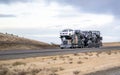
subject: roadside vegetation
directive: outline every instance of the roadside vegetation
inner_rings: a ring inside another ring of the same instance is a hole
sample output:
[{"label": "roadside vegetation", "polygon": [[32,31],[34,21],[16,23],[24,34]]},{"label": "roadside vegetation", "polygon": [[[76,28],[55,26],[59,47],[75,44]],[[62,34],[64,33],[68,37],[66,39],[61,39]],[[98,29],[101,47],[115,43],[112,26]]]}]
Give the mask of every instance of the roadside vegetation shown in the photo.
[{"label": "roadside vegetation", "polygon": [[[28,58],[22,59],[6,60],[0,60],[0,75],[82,75],[102,70],[107,69],[114,67],[119,67],[120,65],[120,51],[118,50],[114,50],[112,51],[96,52],[77,53],[64,55],[48,56],[44,57],[40,57]],[[114,60],[114,64],[113,62]]]},{"label": "roadside vegetation", "polygon": [[0,33],[0,50],[27,50],[31,49],[29,50],[40,49],[50,48],[54,48],[58,47],[58,45],[51,43],[53,44],[50,44],[38,41],[30,39],[24,38],[25,37],[20,37],[17,35],[5,33]]}]

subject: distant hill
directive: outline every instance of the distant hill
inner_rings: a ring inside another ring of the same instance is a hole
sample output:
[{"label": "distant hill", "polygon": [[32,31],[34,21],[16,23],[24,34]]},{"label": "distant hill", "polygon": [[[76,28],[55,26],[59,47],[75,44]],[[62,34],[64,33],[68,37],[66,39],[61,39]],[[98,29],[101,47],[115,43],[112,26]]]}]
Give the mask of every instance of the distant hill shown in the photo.
[{"label": "distant hill", "polygon": [[18,50],[31,49],[43,49],[48,48],[52,48],[56,47],[47,43],[42,42],[34,40],[21,37],[20,37],[16,35],[5,33],[0,33],[0,50]]}]

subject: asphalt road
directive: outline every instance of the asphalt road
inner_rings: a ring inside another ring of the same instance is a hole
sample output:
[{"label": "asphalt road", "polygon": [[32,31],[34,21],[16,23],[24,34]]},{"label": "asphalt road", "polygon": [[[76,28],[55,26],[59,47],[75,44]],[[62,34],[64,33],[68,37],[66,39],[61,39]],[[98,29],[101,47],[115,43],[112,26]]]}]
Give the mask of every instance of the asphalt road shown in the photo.
[{"label": "asphalt road", "polygon": [[120,46],[115,46],[117,47],[113,46],[115,47],[109,47],[95,48],[83,48],[69,49],[48,49],[34,50],[6,50],[0,51],[0,60],[13,59],[25,58],[32,57],[44,56],[59,55],[67,54],[74,53],[87,52],[102,51],[116,50],[120,50]]}]

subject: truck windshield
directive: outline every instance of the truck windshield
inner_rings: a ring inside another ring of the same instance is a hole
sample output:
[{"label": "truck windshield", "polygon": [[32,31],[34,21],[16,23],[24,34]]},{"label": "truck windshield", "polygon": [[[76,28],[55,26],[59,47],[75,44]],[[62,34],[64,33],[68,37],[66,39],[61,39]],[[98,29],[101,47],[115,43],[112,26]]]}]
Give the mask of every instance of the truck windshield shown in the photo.
[{"label": "truck windshield", "polygon": [[68,30],[64,30],[61,32],[68,32]]}]

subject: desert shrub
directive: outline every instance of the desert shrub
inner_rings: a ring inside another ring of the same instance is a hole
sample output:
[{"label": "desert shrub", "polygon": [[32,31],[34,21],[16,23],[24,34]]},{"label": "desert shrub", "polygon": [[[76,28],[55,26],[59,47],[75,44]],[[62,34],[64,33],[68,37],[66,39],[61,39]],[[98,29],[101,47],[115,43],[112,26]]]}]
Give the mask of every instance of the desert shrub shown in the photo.
[{"label": "desert shrub", "polygon": [[75,75],[77,75],[81,72],[79,71],[73,71],[73,74]]},{"label": "desert shrub", "polygon": [[109,55],[111,55],[111,51],[109,51],[105,52]]},{"label": "desert shrub", "polygon": [[14,36],[12,33],[11,36]]},{"label": "desert shrub", "polygon": [[94,55],[91,53],[87,55],[92,56]]},{"label": "desert shrub", "polygon": [[59,59],[63,60],[64,61],[65,60],[65,56],[61,55],[60,57],[59,55]]},{"label": "desert shrub", "polygon": [[53,72],[48,75],[59,75],[57,73]]},{"label": "desert shrub", "polygon": [[84,59],[88,59],[88,57],[84,57]]},{"label": "desert shrub", "polygon": [[60,56],[58,57],[60,58],[66,58],[62,55]]},{"label": "desert shrub", "polygon": [[55,58],[54,56],[53,60],[57,60],[56,56]]},{"label": "desert shrub", "polygon": [[54,68],[50,68],[50,71],[53,72],[58,72],[58,68],[52,67]]},{"label": "desert shrub", "polygon": [[1,67],[0,70],[0,75],[7,75],[7,72],[10,70],[6,67]]},{"label": "desert shrub", "polygon": [[70,61],[74,60],[72,59],[74,58],[69,58]]},{"label": "desert shrub", "polygon": [[78,61],[77,64],[82,64],[83,62],[82,61]]},{"label": "desert shrub", "polygon": [[78,58],[81,59],[81,57]]},{"label": "desert shrub", "polygon": [[66,58],[69,58],[71,56],[66,56]]},{"label": "desert shrub", "polygon": [[116,50],[114,53],[115,54],[117,54]]},{"label": "desert shrub", "polygon": [[[60,71],[60,68],[58,67],[53,67],[49,68],[43,68],[41,72],[38,73],[39,75],[58,75],[56,72]],[[41,74],[39,74],[39,73],[40,73]],[[46,74],[44,74],[44,73],[45,73]]]},{"label": "desert shrub", "polygon": [[7,32],[4,34],[9,34]]},{"label": "desert shrub", "polygon": [[74,62],[70,61],[69,64],[72,64]]},{"label": "desert shrub", "polygon": [[61,67],[60,66],[59,70],[62,71],[65,69]]},{"label": "desert shrub", "polygon": [[99,54],[97,52],[96,56],[99,57]]},{"label": "desert shrub", "polygon": [[40,69],[34,68],[36,69],[33,69],[30,71],[32,75],[36,75],[38,73],[42,71],[42,69]]},{"label": "desert shrub", "polygon": [[26,65],[26,63],[22,62],[15,62],[11,65],[15,66],[20,65]]},{"label": "desert shrub", "polygon": [[23,70],[18,72],[17,71],[17,75],[27,75],[25,74],[29,73]]},{"label": "desert shrub", "polygon": [[79,54],[78,53],[74,53],[74,56],[79,56]]},{"label": "desert shrub", "polygon": [[96,56],[99,57],[99,55],[103,52],[97,52]]},{"label": "desert shrub", "polygon": [[[42,58],[43,62],[45,59],[46,58]],[[52,58],[52,57],[51,56],[51,58]]]},{"label": "desert shrub", "polygon": [[50,64],[50,62],[47,62],[47,64]]},{"label": "desert shrub", "polygon": [[85,55],[88,55],[88,52],[85,52]]},{"label": "desert shrub", "polygon": [[66,58],[61,59],[64,61],[65,59]]}]

